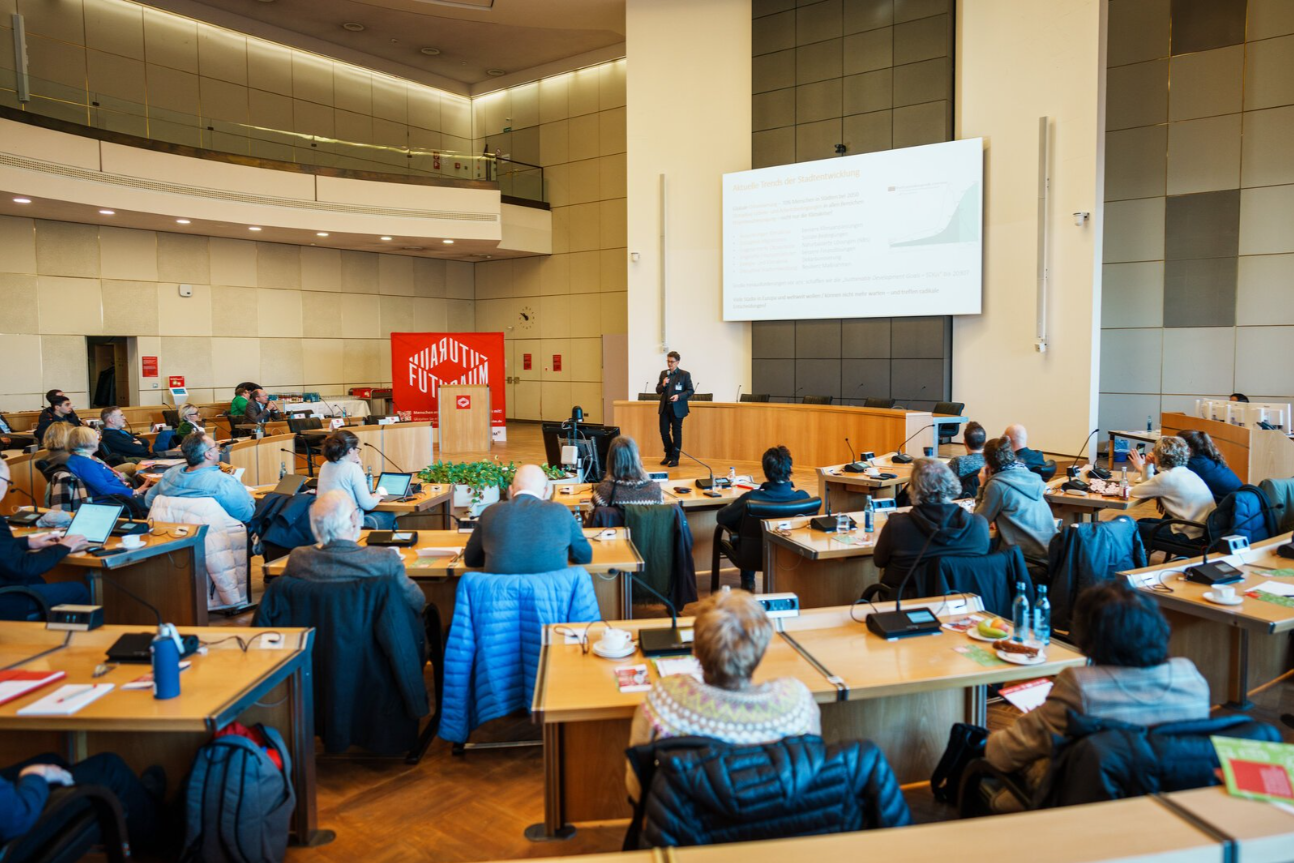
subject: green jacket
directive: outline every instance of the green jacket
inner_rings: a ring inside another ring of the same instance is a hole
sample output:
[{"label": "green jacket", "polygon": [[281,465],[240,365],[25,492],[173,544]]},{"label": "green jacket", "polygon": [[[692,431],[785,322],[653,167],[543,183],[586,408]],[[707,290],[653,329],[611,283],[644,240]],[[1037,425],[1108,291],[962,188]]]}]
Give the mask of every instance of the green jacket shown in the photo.
[{"label": "green jacket", "polygon": [[230,415],[236,417],[241,417],[245,415],[246,408],[248,404],[248,399],[241,396],[236,396],[231,403]]}]

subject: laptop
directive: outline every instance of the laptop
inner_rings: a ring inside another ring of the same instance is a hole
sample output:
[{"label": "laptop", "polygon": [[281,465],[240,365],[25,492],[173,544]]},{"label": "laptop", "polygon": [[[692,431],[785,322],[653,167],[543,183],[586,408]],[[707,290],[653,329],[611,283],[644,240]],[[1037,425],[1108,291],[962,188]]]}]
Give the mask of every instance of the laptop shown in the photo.
[{"label": "laptop", "polygon": [[84,537],[91,545],[86,551],[92,551],[101,548],[116,527],[118,519],[124,510],[124,506],[113,504],[83,503],[77,510],[64,535],[75,535]]},{"label": "laptop", "polygon": [[292,496],[298,493],[307,482],[308,477],[295,474],[288,474],[281,478],[272,493],[283,494],[283,495]]},{"label": "laptop", "polygon": [[384,502],[398,500],[407,496],[413,477],[412,473],[399,473],[383,472],[378,479],[377,487],[386,489],[387,493],[379,499]]}]

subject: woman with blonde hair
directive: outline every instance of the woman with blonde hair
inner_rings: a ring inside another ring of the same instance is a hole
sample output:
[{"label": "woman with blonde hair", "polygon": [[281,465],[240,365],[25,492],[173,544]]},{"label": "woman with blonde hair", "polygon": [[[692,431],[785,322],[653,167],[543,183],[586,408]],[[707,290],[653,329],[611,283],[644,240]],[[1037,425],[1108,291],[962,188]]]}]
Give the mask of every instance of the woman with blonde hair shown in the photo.
[{"label": "woman with blonde hair", "polygon": [[180,408],[178,413],[180,420],[174,439],[174,446],[178,447],[180,442],[187,436],[195,431],[205,431],[199,408],[191,403],[185,403]]},{"label": "woman with blonde hair", "polygon": [[609,446],[607,456],[607,468],[605,477],[593,490],[592,498],[594,506],[611,506],[633,504],[657,504],[663,501],[661,485],[648,477],[642,465],[637,444],[633,438],[621,435],[614,438]]},{"label": "woman with blonde hair", "polygon": [[41,442],[44,449],[48,451],[45,460],[50,468],[66,465],[71,454],[68,448],[69,433],[75,428],[67,423],[52,423],[47,430]]},{"label": "woman with blonde hair", "polygon": [[[1154,464],[1158,470],[1153,477],[1132,487],[1131,497],[1144,500],[1155,499],[1160,512],[1168,519],[1147,518],[1139,519],[1137,526],[1147,544],[1164,520],[1175,519],[1203,523],[1215,506],[1213,495],[1203,480],[1187,466],[1190,456],[1190,447],[1181,437],[1163,436],[1155,444],[1151,456],[1142,457],[1136,450],[1129,450],[1129,460],[1138,471],[1142,470],[1147,462]],[[1192,540],[1199,539],[1202,535],[1200,528],[1184,527],[1179,531],[1171,531],[1181,538]]]}]

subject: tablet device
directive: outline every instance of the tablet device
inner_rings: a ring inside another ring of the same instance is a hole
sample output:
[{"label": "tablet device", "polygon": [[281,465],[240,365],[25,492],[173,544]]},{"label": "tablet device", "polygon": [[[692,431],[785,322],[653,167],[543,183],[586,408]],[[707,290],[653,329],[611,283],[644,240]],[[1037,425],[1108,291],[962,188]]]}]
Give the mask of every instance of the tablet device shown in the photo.
[{"label": "tablet device", "polygon": [[367,546],[386,546],[409,547],[416,544],[418,537],[418,531],[397,531],[377,530],[369,533],[366,542]]},{"label": "tablet device", "polygon": [[412,473],[399,473],[383,472],[378,478],[378,487],[383,488],[388,492],[380,499],[387,501],[405,497],[408,493],[412,479]]},{"label": "tablet device", "polygon": [[93,546],[101,546],[108,538],[117,524],[118,519],[124,510],[124,506],[113,504],[83,503],[77,510],[70,525],[65,531],[65,535],[76,535],[84,537]]}]

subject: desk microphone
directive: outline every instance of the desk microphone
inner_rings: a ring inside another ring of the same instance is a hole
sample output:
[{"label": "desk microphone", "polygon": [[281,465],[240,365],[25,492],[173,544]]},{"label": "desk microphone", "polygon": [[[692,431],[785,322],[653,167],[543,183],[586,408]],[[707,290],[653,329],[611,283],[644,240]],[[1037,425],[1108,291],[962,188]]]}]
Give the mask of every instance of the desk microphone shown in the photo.
[{"label": "desk microphone", "polygon": [[644,387],[642,390],[643,393],[647,393],[651,391],[648,388],[649,384],[649,380],[644,382]]},{"label": "desk microphone", "polygon": [[33,513],[16,513],[6,517],[6,521],[11,524],[24,525],[30,526],[35,524],[41,516],[40,506],[32,494],[24,489],[16,486],[11,481],[8,486],[10,492],[18,492],[22,494],[32,501],[33,507]]},{"label": "desk microphone", "polygon": [[662,602],[671,612],[671,629],[639,629],[639,643],[644,656],[690,653],[692,649],[690,642],[684,641],[678,628],[676,608],[673,603],[640,577],[632,572],[626,572],[630,579]]},{"label": "desk microphone", "polygon": [[945,525],[940,524],[928,538],[899,586],[895,600],[895,610],[888,612],[874,612],[867,617],[866,625],[868,629],[882,638],[889,639],[928,634],[936,634],[940,632],[941,627],[937,617],[927,609],[905,612],[901,610],[901,600],[908,583],[916,572],[933,539],[942,531]]},{"label": "desk microphone", "polygon": [[852,473],[863,473],[866,469],[867,465],[857,460],[856,454],[848,437],[845,437],[844,440],[851,454],[851,463],[844,465],[843,470]]},{"label": "desk microphone", "polygon": [[1097,434],[1100,428],[1093,430],[1087,437],[1077,454],[1075,455],[1074,460],[1070,467],[1072,468],[1077,466],[1079,460],[1084,457],[1084,454],[1087,453],[1087,447],[1093,436]]},{"label": "desk microphone", "polygon": [[709,479],[698,479],[695,481],[697,487],[703,490],[711,490],[718,484],[719,487],[727,487],[728,483],[726,477],[716,481],[714,477],[714,473],[710,466],[680,449],[679,452],[683,455],[696,462],[709,471]]},{"label": "desk microphone", "polygon": [[[1212,526],[1206,517],[1204,528],[1205,544],[1201,564],[1184,568],[1183,572],[1187,580],[1211,586],[1232,583],[1243,579],[1245,573],[1226,562],[1209,563],[1209,553],[1213,545]],[[1263,509],[1238,523],[1231,526],[1232,533],[1247,526],[1256,519],[1268,515],[1269,511],[1283,508],[1285,504],[1272,504],[1268,511]]]},{"label": "desk microphone", "polygon": [[285,448],[280,448],[279,452],[290,454],[295,456],[295,457],[304,459],[306,457],[299,453],[298,453],[293,450],[288,450]]},{"label": "desk microphone", "polygon": [[921,428],[902,443],[890,460],[893,463],[904,464],[908,464],[914,461],[913,457],[903,452],[903,447],[923,431],[934,427],[933,423]]},{"label": "desk microphone", "polygon": [[406,473],[395,462],[385,455],[385,454],[380,448],[370,443],[366,442],[365,441],[364,446],[375,449],[377,451],[382,455],[383,459],[394,467],[398,473]]},{"label": "desk microphone", "polygon": [[743,385],[741,384],[740,383],[737,392],[736,401],[740,403],[740,396]]}]

